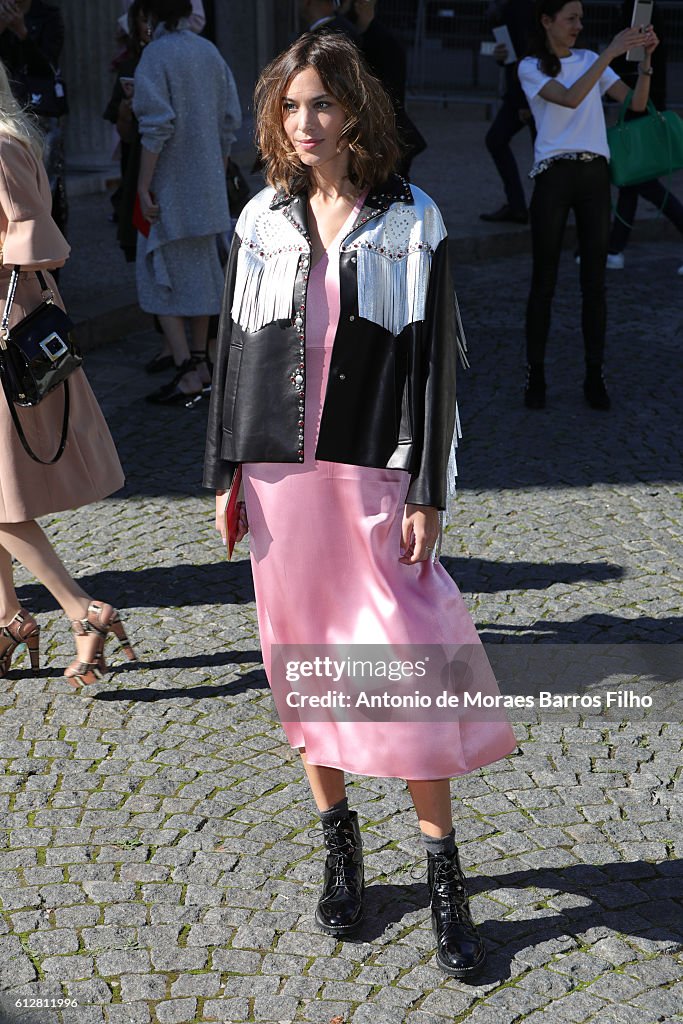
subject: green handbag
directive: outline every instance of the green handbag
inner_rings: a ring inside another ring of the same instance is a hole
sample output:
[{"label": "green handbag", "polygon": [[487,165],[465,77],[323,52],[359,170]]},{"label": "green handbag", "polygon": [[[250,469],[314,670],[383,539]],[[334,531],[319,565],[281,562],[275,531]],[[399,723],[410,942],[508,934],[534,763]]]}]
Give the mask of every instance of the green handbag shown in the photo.
[{"label": "green handbag", "polygon": [[606,130],[610,152],[610,171],[613,184],[619,187],[635,185],[667,175],[683,167],[683,120],[673,111],[658,112],[650,100],[643,116],[626,121],[625,116],[634,91],[630,91],[622,106],[618,122]]}]

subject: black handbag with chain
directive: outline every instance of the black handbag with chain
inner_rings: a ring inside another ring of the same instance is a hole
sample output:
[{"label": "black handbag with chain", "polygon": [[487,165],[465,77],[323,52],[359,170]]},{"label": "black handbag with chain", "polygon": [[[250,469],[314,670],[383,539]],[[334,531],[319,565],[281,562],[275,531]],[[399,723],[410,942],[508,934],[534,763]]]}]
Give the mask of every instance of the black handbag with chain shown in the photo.
[{"label": "black handbag with chain", "polygon": [[[43,302],[10,329],[9,321],[21,267],[14,267],[10,281],[6,304],[0,327],[0,376],[11,415],[23,446],[32,459],[43,464],[52,464],[60,458],[66,445],[69,411],[68,376],[82,364],[82,358],[73,337],[73,323],[65,312],[54,303],[54,296],[41,272],[37,270],[36,275],[43,291]],[[30,449],[14,406],[33,407],[60,384],[64,385],[65,392],[64,413],[60,443],[56,455],[50,460],[42,460]]]}]

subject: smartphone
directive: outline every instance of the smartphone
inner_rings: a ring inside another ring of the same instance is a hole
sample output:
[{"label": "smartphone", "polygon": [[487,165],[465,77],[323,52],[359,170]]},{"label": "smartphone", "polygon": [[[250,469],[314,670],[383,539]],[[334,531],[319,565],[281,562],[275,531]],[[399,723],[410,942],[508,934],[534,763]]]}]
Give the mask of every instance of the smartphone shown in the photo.
[{"label": "smartphone", "polygon": [[[653,5],[653,0],[635,0],[634,5],[631,27],[643,29],[652,23]],[[626,60],[636,62],[644,61],[645,55],[645,49],[641,46],[637,46],[626,52]]]},{"label": "smartphone", "polygon": [[133,77],[120,76],[119,80],[126,98],[131,99],[134,94],[134,85],[135,81]]}]

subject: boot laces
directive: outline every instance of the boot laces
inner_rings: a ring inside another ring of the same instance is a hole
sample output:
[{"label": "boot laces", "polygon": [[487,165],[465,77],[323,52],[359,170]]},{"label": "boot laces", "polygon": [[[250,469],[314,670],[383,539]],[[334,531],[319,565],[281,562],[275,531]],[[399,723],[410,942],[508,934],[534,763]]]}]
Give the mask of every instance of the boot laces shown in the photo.
[{"label": "boot laces", "polygon": [[353,860],[355,848],[348,835],[339,828],[335,827],[337,823],[335,823],[325,832],[325,845],[327,849],[327,863],[334,877],[336,884],[343,885],[354,880],[357,867]]},{"label": "boot laces", "polygon": [[433,882],[433,895],[438,897],[440,913],[449,919],[468,924],[472,924],[468,901],[468,894],[464,879],[458,869],[454,859],[448,859],[438,860],[435,866]]}]

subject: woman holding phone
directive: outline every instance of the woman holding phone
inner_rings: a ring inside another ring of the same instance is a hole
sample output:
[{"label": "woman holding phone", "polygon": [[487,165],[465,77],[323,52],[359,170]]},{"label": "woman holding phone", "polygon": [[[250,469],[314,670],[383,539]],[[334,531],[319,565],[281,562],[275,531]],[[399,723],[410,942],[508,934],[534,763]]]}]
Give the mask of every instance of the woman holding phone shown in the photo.
[{"label": "woman holding phone", "polygon": [[650,92],[651,56],[659,41],[652,27],[628,28],[618,33],[601,54],[574,48],[582,28],[583,8],[580,0],[536,0],[534,32],[528,56],[519,64],[519,76],[537,126],[532,175],[535,183],[530,209],[533,261],[532,279],[526,314],[527,378],[524,398],[527,408],[544,409],[546,393],[544,358],[564,231],[570,210],[575,214],[579,250],[585,366],[584,395],[592,409],[609,410],[610,401],[602,375],[606,325],[605,270],[609,238],[611,205],[608,146],[602,100],[604,94],[623,104],[630,90],[609,66],[613,60],[635,46],[643,46],[645,55],[638,67],[638,80],[633,93],[631,110],[645,111]]}]

